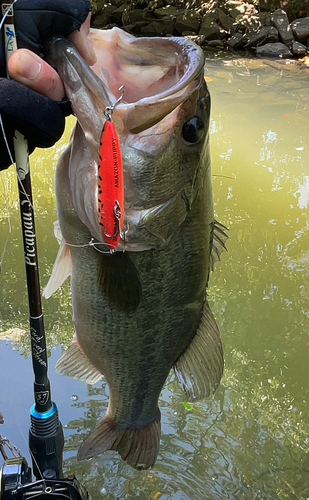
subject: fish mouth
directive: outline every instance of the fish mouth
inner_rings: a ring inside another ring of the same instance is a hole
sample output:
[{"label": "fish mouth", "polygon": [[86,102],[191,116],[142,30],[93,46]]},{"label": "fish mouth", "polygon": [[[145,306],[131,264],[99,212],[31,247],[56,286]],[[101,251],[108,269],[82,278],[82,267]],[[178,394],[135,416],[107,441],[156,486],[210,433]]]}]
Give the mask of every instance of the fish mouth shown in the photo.
[{"label": "fish mouth", "polygon": [[114,102],[119,96],[119,87],[124,86],[124,97],[117,107],[117,114],[121,116],[124,129],[130,133],[136,134],[156,124],[183,102],[200,86],[203,80],[204,55],[200,47],[183,38],[172,37],[168,38],[159,37],[155,38],[137,38],[117,28],[110,30],[91,30],[90,35],[95,50],[98,55],[97,63],[91,68],[102,80],[104,85],[114,97]]},{"label": "fish mouth", "polygon": [[[83,84],[94,97],[98,109],[103,119],[106,108],[113,105],[120,95],[120,87],[124,86],[124,94],[123,98],[116,107],[114,117],[119,132],[137,134],[156,124],[183,102],[203,84],[204,55],[200,47],[185,39],[179,37],[161,38],[137,38],[117,28],[109,30],[90,30],[90,36],[98,59],[96,64],[90,68],[77,51],[73,43],[66,39],[60,38],[53,38],[48,45],[48,60],[55,66],[66,85],[67,94],[70,99],[70,90],[76,94],[77,79],[81,78]],[[67,78],[67,72],[74,68],[76,77]]]}]

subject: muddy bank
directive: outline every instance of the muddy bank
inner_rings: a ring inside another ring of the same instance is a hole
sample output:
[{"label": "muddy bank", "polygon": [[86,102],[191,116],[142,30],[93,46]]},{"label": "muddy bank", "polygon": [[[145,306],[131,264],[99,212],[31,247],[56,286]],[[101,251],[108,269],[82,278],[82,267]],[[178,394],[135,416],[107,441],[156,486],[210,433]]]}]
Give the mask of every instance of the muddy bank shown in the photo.
[{"label": "muddy bank", "polygon": [[213,0],[209,2],[203,2],[199,0],[186,1],[176,0],[137,0],[133,1],[113,0],[106,2],[98,0],[93,2],[92,26],[98,28],[109,28],[117,26],[136,36],[186,36],[191,38],[205,49],[216,51],[225,51],[233,53],[248,52],[251,56],[282,58],[302,58],[308,54],[309,40],[309,2],[296,0],[281,2],[277,0],[262,0],[253,3],[236,0]]}]

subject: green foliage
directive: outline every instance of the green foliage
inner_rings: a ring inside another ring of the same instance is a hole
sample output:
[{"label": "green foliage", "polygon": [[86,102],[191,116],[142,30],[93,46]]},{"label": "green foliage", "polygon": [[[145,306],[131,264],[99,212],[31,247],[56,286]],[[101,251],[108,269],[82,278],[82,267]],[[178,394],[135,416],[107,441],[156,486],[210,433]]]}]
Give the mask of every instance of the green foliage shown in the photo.
[{"label": "green foliage", "polygon": [[187,402],[183,402],[183,404],[184,408],[188,411],[192,411],[194,409],[193,405]]}]

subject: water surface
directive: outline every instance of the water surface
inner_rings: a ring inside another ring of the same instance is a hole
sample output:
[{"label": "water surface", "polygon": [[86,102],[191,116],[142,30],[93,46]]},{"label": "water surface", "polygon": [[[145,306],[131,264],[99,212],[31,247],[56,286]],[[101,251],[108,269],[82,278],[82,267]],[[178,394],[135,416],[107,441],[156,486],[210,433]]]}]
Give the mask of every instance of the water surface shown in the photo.
[{"label": "water surface", "polygon": [[[69,344],[73,333],[72,327],[69,282],[55,296],[43,303],[50,355],[49,370],[54,400],[58,406],[65,433],[64,465],[66,474],[75,474],[88,489],[93,499],[190,500],[278,500],[304,500],[309,498],[308,410],[309,294],[309,233],[308,229],[309,169],[308,131],[309,127],[309,72],[302,64],[239,60],[207,60],[206,71],[212,98],[211,143],[215,208],[217,220],[229,227],[228,253],[223,255],[210,279],[209,300],[221,331],[225,354],[225,374],[219,389],[212,399],[186,407],[185,397],[171,373],[161,397],[162,433],[160,452],[155,468],[142,473],[132,470],[113,451],[86,462],[77,462],[76,455],[79,444],[105,410],[108,402],[106,386],[101,382],[92,387],[78,381],[58,376],[53,369],[61,351],[61,344]],[[0,431],[20,448],[30,461],[26,443],[29,425],[29,410],[33,402],[31,361],[29,357],[29,339],[25,336],[19,341],[0,340],[0,408],[6,420]],[[27,329],[28,325],[27,300],[14,171],[10,169],[2,175],[12,228],[2,266],[0,297],[0,332],[15,327]],[[38,150],[31,156],[42,286],[46,285],[58,247],[53,235],[53,221],[57,219],[53,180],[57,159],[69,138],[72,118],[65,136],[52,150]],[[6,207],[4,201],[0,206],[0,253],[9,232]]]}]

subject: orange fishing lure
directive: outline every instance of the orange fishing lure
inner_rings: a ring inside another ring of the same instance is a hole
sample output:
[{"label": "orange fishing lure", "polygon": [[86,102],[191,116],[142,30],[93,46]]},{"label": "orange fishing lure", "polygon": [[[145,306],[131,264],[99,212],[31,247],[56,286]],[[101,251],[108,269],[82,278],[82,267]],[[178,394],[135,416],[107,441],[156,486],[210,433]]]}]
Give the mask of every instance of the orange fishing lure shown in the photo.
[{"label": "orange fishing lure", "polygon": [[103,238],[105,242],[111,250],[115,250],[120,240],[121,234],[123,230],[124,212],[124,195],[123,168],[121,150],[118,135],[110,116],[108,116],[103,129],[100,142],[98,169],[98,200],[99,222],[101,226]]}]

